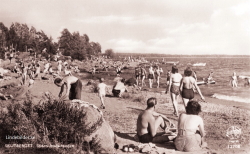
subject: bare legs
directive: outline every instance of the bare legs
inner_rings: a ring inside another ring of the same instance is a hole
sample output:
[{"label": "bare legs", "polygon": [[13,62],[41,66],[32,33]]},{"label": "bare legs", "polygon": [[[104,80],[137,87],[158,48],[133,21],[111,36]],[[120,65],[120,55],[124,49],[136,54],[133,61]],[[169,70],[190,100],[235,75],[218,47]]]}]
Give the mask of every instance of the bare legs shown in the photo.
[{"label": "bare legs", "polygon": [[103,94],[99,94],[100,99],[102,104],[101,106],[104,110],[105,109],[104,98],[102,98],[106,96]]},{"label": "bare legs", "polygon": [[175,94],[171,92],[170,96],[171,94],[171,98],[173,105],[174,109],[174,113],[177,117],[179,115],[178,112],[178,107],[177,109],[178,101],[178,96],[180,95],[175,95]]},{"label": "bare legs", "polygon": [[157,88],[159,88],[160,80],[160,76],[158,76],[157,79]]},{"label": "bare legs", "polygon": [[[177,136],[169,136],[164,132],[162,133],[157,133],[153,140],[154,143],[158,143],[167,142],[172,140]],[[161,116],[158,116],[155,121],[155,127],[156,131],[160,126],[165,132],[165,130],[167,127],[167,126],[164,120]]]},{"label": "bare legs", "polygon": [[187,104],[189,101],[189,99],[183,98],[184,107],[186,108]]},{"label": "bare legs", "polygon": [[145,80],[145,76],[142,76],[141,80],[141,84],[142,88],[144,84],[146,86]]},{"label": "bare legs", "polygon": [[153,79],[149,79],[149,87],[152,88],[153,83]]}]

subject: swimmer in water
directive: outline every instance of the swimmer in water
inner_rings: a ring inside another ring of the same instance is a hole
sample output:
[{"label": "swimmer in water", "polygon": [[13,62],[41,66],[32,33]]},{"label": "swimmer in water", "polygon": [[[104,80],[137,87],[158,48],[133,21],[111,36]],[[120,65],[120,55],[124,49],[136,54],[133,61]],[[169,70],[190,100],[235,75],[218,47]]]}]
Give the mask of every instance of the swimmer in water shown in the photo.
[{"label": "swimmer in water", "polygon": [[232,77],[231,75],[231,83],[232,87],[237,87],[237,81],[238,83],[236,73],[234,72]]}]

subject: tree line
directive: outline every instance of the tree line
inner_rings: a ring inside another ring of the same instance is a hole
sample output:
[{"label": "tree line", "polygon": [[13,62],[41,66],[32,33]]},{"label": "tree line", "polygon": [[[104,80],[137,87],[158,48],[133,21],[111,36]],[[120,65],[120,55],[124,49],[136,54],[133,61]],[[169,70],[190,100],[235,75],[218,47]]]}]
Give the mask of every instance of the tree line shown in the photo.
[{"label": "tree line", "polygon": [[[11,24],[9,28],[5,26],[1,21],[0,24],[0,50],[1,54],[7,51],[18,51],[22,52],[26,51],[33,52],[37,53],[37,54],[45,52],[47,54],[51,55],[55,55],[59,51],[66,56],[70,56],[74,59],[83,60],[91,57],[91,55],[96,55],[101,54],[101,45],[97,42],[91,42],[87,34],[80,35],[80,33],[76,32],[70,33],[68,29],[65,28],[61,33],[61,35],[58,39],[58,42],[53,42],[52,36],[48,36],[41,30],[36,30],[36,28],[32,26],[29,28],[27,24],[23,24],[16,22]],[[113,49],[109,49],[104,52],[114,54]]]}]

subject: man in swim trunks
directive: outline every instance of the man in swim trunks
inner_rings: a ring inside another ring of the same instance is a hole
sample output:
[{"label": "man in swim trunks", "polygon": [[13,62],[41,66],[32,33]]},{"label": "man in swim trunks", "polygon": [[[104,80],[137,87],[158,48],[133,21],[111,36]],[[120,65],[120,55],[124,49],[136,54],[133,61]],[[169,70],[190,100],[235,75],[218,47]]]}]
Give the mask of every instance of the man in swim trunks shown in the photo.
[{"label": "man in swim trunks", "polygon": [[139,86],[139,82],[141,75],[141,67],[139,66],[140,67],[136,67],[135,70],[135,74],[137,85],[138,86]]},{"label": "man in swim trunks", "polygon": [[[137,121],[137,135],[139,139],[139,142],[144,143],[154,142],[157,143],[165,142],[173,140],[176,136],[175,136],[172,134],[174,133],[170,134],[174,136],[168,136],[167,135],[165,131],[167,127],[166,121],[168,121],[169,125],[172,126],[174,126],[173,125],[169,119],[167,119],[167,117],[156,112],[155,111],[155,107],[157,103],[157,102],[156,98],[152,97],[147,100],[147,107],[144,111],[139,114]],[[164,131],[165,132],[157,133],[157,130],[160,126]]]},{"label": "man in swim trunks", "polygon": [[152,88],[154,77],[155,79],[153,67],[151,66],[150,65],[148,77],[149,81],[149,87]]},{"label": "man in swim trunks", "polygon": [[102,78],[101,77],[100,82],[97,86],[99,96],[102,104],[101,107],[103,109],[105,109],[104,98],[106,95],[107,85],[104,83],[102,82],[104,82],[104,78]]},{"label": "man in swim trunks", "polygon": [[160,77],[161,73],[163,73],[162,67],[161,70],[158,65],[156,69],[155,68],[156,80],[157,84],[157,88],[159,88],[160,81]]},{"label": "man in swim trunks", "polygon": [[77,77],[72,76],[68,76],[63,79],[57,78],[56,78],[54,82],[58,87],[61,87],[61,89],[59,93],[59,97],[62,97],[62,93],[64,92],[64,87],[66,88],[66,92],[64,96],[63,95],[63,99],[65,97],[69,97],[69,100],[77,99],[81,99],[82,83]]},{"label": "man in swim trunks", "polygon": [[141,84],[142,88],[144,84],[146,86],[145,80],[147,73],[145,69],[145,66],[142,66],[141,69]]}]

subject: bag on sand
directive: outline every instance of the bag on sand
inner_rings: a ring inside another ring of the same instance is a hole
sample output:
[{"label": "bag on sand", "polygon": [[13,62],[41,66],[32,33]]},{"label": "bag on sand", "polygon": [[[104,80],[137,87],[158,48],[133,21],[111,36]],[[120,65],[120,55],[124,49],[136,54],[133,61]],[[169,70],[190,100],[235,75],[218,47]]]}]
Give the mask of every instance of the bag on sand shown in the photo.
[{"label": "bag on sand", "polygon": [[72,100],[71,102],[71,106],[79,108],[83,108],[85,115],[83,119],[84,123],[87,124],[88,124],[89,129],[91,129],[95,128],[95,130],[89,134],[86,134],[86,136],[84,138],[85,143],[90,144],[98,144],[98,149],[95,149],[97,153],[114,153],[114,143],[115,138],[114,133],[112,129],[108,123],[104,119],[101,111],[94,105],[92,105],[87,102],[86,102],[79,100]]}]

